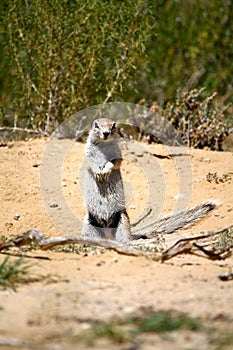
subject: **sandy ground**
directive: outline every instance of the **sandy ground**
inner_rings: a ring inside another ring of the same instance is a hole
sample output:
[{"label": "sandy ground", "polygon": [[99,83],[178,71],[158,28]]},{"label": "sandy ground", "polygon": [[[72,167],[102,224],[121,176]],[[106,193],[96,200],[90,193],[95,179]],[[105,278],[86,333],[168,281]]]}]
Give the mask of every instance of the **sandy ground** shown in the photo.
[{"label": "sandy ground", "polygon": [[[30,271],[35,276],[44,276],[41,280],[21,285],[15,291],[11,289],[0,290],[0,341],[16,339],[33,343],[19,343],[11,346],[2,345],[4,349],[20,348],[27,349],[80,349],[85,348],[85,344],[75,341],[75,336],[88,326],[90,320],[109,320],[148,309],[156,311],[172,310],[185,313],[211,325],[233,331],[233,281],[224,282],[218,279],[216,275],[232,270],[233,257],[220,261],[211,261],[201,257],[186,255],[176,257],[163,264],[140,257],[131,257],[120,255],[111,251],[91,250],[87,253],[81,248],[79,254],[53,251],[45,252],[37,250],[26,254],[34,257]],[[0,195],[1,201],[0,224],[0,234],[9,237],[35,227],[47,237],[62,235],[78,235],[80,231],[80,224],[86,213],[81,194],[83,155],[85,145],[65,140],[36,139],[23,142],[14,142],[0,148]],[[206,174],[217,172],[217,176],[227,174],[233,178],[233,152],[214,152],[203,150],[168,149],[160,145],[132,144],[122,146],[125,158],[122,169],[126,192],[128,212],[132,221],[136,220],[148,205],[153,206],[155,218],[181,208],[198,204],[208,199],[215,199],[222,204],[206,218],[195,225],[191,230],[196,232],[215,229],[231,224],[233,220],[233,179],[218,183],[206,181]],[[143,335],[131,345],[120,344],[115,345],[106,340],[97,341],[92,349],[215,349],[206,334],[180,331],[172,333],[169,338],[154,334]],[[172,234],[178,237],[189,229]],[[0,262],[4,261],[5,255],[0,254]],[[42,256],[49,259],[35,259]]]}]

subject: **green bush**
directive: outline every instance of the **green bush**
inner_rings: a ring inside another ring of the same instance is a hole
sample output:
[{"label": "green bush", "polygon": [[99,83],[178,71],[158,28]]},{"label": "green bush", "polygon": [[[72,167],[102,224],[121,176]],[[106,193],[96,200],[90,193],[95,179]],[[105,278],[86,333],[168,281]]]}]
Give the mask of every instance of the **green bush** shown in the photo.
[{"label": "green bush", "polygon": [[148,54],[148,60],[145,64],[145,69],[141,73],[138,82],[138,98],[150,99],[159,102],[170,100],[174,101],[176,94],[176,90],[181,89],[187,91],[192,89],[205,87],[208,93],[215,91],[225,100],[230,99],[233,103],[233,87],[232,83],[233,79],[233,47],[232,43],[233,23],[232,19],[233,7],[233,2],[217,0],[213,1],[193,0],[157,0],[154,10],[154,16],[156,20],[156,29],[157,37],[153,41]]},{"label": "green bush", "polygon": [[136,68],[145,56],[145,52],[153,32],[152,28],[153,22],[149,7],[145,1],[140,0],[134,1],[95,0],[91,1],[75,0],[37,0],[25,1],[10,0],[5,2],[6,6],[3,28],[5,29],[5,53],[11,60],[10,70],[11,78],[9,85],[11,96],[10,108],[14,116],[14,125],[35,128],[50,133],[56,125],[74,113],[86,107],[100,103],[105,103],[112,99],[122,99],[126,90],[131,86],[125,83],[128,78],[132,82],[136,72]]},{"label": "green bush", "polygon": [[216,150],[221,151],[224,139],[228,135],[228,131],[230,128],[230,124],[226,118],[227,106],[223,107],[219,107],[215,100],[216,96],[216,92],[207,97],[203,93],[204,89],[199,90],[195,89],[190,91],[178,94],[174,103],[168,103],[162,112],[162,116],[170,121],[180,135],[183,141],[187,146],[191,146],[195,148],[202,148],[206,147],[212,150]]},{"label": "green bush", "polygon": [[[34,129],[36,132],[49,134],[57,125],[72,114],[92,105],[117,101],[157,103],[163,114],[168,112],[168,105],[173,115],[168,116],[180,132],[186,143],[196,147],[208,147],[219,150],[228,129],[232,127],[232,107],[228,109],[228,104],[233,102],[233,48],[232,41],[233,23],[232,19],[233,1],[173,0],[139,0],[133,1],[95,0],[91,1],[77,0],[21,0],[1,0],[0,5],[0,74],[0,125],[12,128],[17,127]],[[215,104],[199,99],[199,107],[192,112],[184,102],[195,88],[199,91],[205,87],[205,95],[214,97],[214,90],[218,93]],[[182,117],[177,118],[177,101],[182,111]],[[181,100],[178,101],[177,90]],[[207,112],[202,109],[207,107]],[[205,122],[202,121],[205,114]]]},{"label": "green bush", "polygon": [[[169,145],[185,145],[189,147],[200,148],[207,148],[214,150],[222,151],[225,138],[229,135],[232,125],[232,118],[228,118],[230,109],[229,105],[222,106],[216,99],[217,93],[207,94],[204,88],[188,91],[178,91],[174,101],[169,101],[162,106],[156,102],[151,103],[146,110],[141,106],[134,110],[129,120],[130,124],[137,125],[136,129],[131,127],[123,128],[122,132],[125,137],[137,138],[143,140],[150,142],[157,142]],[[145,100],[140,102],[144,104]],[[136,116],[136,123],[134,120]]]}]

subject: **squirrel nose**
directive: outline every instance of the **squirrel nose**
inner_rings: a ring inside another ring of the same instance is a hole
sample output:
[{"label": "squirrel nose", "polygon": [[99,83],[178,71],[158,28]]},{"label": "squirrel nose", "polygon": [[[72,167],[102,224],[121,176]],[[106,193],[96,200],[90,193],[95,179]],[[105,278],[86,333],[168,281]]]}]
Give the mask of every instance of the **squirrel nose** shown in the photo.
[{"label": "squirrel nose", "polygon": [[107,139],[110,133],[108,132],[103,132],[103,138],[106,139]]}]

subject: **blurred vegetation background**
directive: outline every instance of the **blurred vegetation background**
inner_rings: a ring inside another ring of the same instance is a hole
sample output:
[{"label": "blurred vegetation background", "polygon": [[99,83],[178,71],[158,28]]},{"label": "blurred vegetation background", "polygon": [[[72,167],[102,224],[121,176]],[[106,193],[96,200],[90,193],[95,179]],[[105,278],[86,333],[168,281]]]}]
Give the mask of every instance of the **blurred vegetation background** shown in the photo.
[{"label": "blurred vegetation background", "polygon": [[[157,105],[157,112],[171,121],[176,128],[195,133],[194,141],[188,136],[188,145],[199,147],[208,146],[213,149],[222,149],[218,139],[226,137],[233,127],[232,116],[233,86],[233,1],[227,0],[133,0],[118,1],[114,0],[0,0],[0,61],[0,125],[4,130],[9,129],[26,128],[42,134],[50,134],[59,123],[81,109],[97,104],[120,101],[144,104],[149,107]],[[197,140],[204,136],[200,131],[199,124],[205,124],[204,133],[218,131],[217,140],[214,147],[212,141],[204,144]]]}]

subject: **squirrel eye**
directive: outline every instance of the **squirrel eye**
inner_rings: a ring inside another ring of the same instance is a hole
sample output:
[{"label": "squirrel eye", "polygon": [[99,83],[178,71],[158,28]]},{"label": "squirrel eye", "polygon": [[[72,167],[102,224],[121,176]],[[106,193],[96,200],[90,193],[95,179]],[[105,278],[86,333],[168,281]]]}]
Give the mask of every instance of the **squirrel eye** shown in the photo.
[{"label": "squirrel eye", "polygon": [[116,122],[113,122],[111,128],[111,130],[114,130],[116,127]]}]

